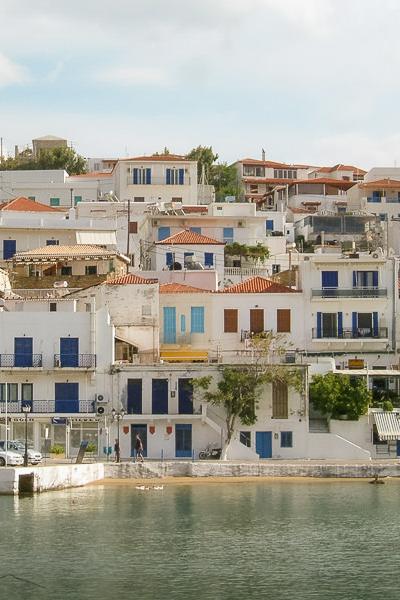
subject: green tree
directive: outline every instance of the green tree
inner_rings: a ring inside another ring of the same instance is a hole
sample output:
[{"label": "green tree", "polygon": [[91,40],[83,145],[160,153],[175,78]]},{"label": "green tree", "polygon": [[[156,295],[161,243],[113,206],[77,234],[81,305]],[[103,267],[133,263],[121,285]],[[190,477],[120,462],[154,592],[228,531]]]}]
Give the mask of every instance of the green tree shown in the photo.
[{"label": "green tree", "polygon": [[86,173],[86,162],[85,158],[76,153],[74,149],[67,147],[58,147],[51,149],[45,149],[41,150],[38,159],[33,159],[31,152],[25,151],[15,158],[10,158],[2,163],[1,168],[5,170],[37,170],[42,169],[46,170],[59,169],[63,169],[67,171],[69,175],[74,175]]},{"label": "green tree", "polygon": [[241,198],[242,192],[236,167],[233,165],[229,165],[225,162],[212,165],[210,173],[209,183],[214,186],[215,189],[216,201],[223,201],[226,196],[235,196],[237,201]]},{"label": "green tree", "polygon": [[270,253],[268,248],[259,243],[257,245],[253,246],[237,243],[239,242],[234,242],[225,245],[225,256],[239,256],[240,266],[242,265],[242,258],[251,259],[255,261],[259,259],[262,263],[269,257]]},{"label": "green tree", "polygon": [[218,158],[218,154],[214,154],[214,152],[211,145],[210,147],[200,145],[191,150],[186,156],[187,159],[197,161],[198,181],[200,181],[202,176],[203,171],[203,167],[204,167],[206,179],[211,186],[212,184],[210,181],[212,166]]},{"label": "green tree", "polygon": [[331,373],[324,375],[315,375],[312,380],[310,386],[310,400],[315,408],[325,415],[335,419],[345,416],[350,420],[358,420],[359,417],[367,413],[368,408],[372,401],[372,393],[368,389],[365,380],[361,378],[352,377]]}]

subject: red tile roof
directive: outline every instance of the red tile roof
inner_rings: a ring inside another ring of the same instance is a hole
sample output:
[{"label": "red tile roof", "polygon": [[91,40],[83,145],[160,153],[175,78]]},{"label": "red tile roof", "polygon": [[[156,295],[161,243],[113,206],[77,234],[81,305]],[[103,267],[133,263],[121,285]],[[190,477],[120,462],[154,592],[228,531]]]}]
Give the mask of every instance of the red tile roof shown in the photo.
[{"label": "red tile roof", "polygon": [[195,287],[188,285],[177,283],[166,283],[161,285],[160,284],[159,292],[162,293],[174,293],[172,294],[179,293],[210,293],[210,289],[203,289]]},{"label": "red tile roof", "polygon": [[188,230],[184,230],[174,234],[166,239],[156,242],[156,244],[163,245],[172,245],[176,244],[183,245],[224,245],[225,243],[192,231]]},{"label": "red tile roof", "polygon": [[182,205],[182,208],[185,213],[185,214],[196,213],[208,213],[208,209],[207,205]]},{"label": "red tile roof", "polygon": [[360,183],[360,187],[365,188],[396,188],[400,187],[400,181],[395,179],[385,178],[387,179],[383,179],[375,181]]},{"label": "red tile roof", "polygon": [[25,197],[21,196],[7,202],[0,204],[0,211],[9,211],[32,212],[64,212],[64,210],[60,208],[51,207],[51,206],[40,203]]},{"label": "red tile roof", "polygon": [[237,162],[247,165],[256,165],[268,167],[273,168],[296,169],[298,168],[305,169],[313,167],[312,165],[290,164],[272,161],[266,160],[261,160],[249,158],[245,158],[238,161]]},{"label": "red tile roof", "polygon": [[154,161],[161,162],[167,161],[170,162],[178,162],[176,161],[185,162],[190,162],[190,159],[186,158],[185,156],[172,154],[158,154],[156,155],[149,155],[126,158],[120,159],[121,162],[124,161],[156,162]]},{"label": "red tile roof", "polygon": [[366,171],[362,169],[351,165],[337,164],[332,167],[324,167],[316,168],[315,171],[318,172],[323,172],[330,173],[336,171],[350,171],[357,172],[362,174],[366,174],[367,171]]},{"label": "red tile roof", "polygon": [[245,281],[231,286],[222,290],[221,293],[298,293],[298,291],[281,284],[260,276],[256,276]]},{"label": "red tile roof", "polygon": [[330,185],[334,187],[344,188],[348,189],[354,186],[357,182],[352,181],[348,181],[341,179],[337,179],[325,177],[319,177],[312,179],[307,179],[291,180],[291,185],[298,184],[325,184]]},{"label": "red tile roof", "polygon": [[121,276],[105,281],[104,284],[109,285],[117,285],[138,284],[153,284],[158,282],[158,279],[147,279],[135,274],[128,274]]}]

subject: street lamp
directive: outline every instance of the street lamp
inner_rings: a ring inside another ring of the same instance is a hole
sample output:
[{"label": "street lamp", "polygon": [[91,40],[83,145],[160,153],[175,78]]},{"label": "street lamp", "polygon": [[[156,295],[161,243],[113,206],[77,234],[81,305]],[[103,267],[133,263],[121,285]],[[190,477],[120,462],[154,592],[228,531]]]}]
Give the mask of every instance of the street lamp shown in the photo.
[{"label": "street lamp", "polygon": [[22,405],[22,411],[23,411],[25,415],[25,443],[24,462],[24,466],[27,467],[28,465],[28,414],[29,414],[31,410],[31,406],[29,404],[26,404]]},{"label": "street lamp", "polygon": [[112,420],[117,422],[117,442],[118,452],[116,452],[116,462],[119,463],[120,461],[120,422],[122,418],[123,418],[125,414],[125,410],[123,408],[119,411],[116,411],[114,407],[111,412],[112,418]]}]

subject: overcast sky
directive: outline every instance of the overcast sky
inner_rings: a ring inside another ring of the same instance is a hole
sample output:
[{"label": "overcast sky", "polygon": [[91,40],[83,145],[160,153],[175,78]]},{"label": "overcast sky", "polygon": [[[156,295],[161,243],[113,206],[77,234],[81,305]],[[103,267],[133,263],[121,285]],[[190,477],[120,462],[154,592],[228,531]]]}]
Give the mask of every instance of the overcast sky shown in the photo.
[{"label": "overcast sky", "polygon": [[0,132],[7,150],[12,151],[16,143],[22,148],[34,137],[50,134],[66,137],[85,156],[129,156],[160,151],[166,144],[172,152],[184,153],[197,144],[211,145],[228,163],[248,155],[259,159],[263,147],[271,160],[327,165],[343,162],[367,168],[376,165],[400,165],[400,35],[400,0],[34,0],[0,0]]}]

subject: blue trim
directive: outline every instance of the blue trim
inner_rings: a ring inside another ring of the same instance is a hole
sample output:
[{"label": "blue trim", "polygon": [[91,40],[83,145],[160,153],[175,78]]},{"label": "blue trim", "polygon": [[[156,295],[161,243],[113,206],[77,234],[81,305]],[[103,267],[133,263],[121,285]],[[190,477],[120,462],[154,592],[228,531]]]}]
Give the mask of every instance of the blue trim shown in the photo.
[{"label": "blue trim", "polygon": [[266,231],[273,231],[274,229],[274,221],[272,220],[266,220]]},{"label": "blue trim", "polygon": [[162,226],[158,228],[158,241],[161,241],[169,237],[170,237],[170,227],[164,226]]},{"label": "blue trim", "polygon": [[340,339],[343,335],[343,312],[339,312],[337,313],[338,327],[338,337],[340,337]]},{"label": "blue trim", "polygon": [[373,271],[373,287],[378,287],[378,271]]},{"label": "blue trim", "polygon": [[138,168],[134,168],[133,171],[133,184],[138,184],[138,172],[139,172]]},{"label": "blue trim", "polygon": [[176,307],[163,307],[163,342],[167,344],[176,344]]},{"label": "blue trim", "polygon": [[191,333],[204,333],[204,306],[198,307],[191,307]]},{"label": "blue trim", "polygon": [[338,272],[336,271],[322,271],[321,273],[322,283],[322,287],[325,288],[337,288],[338,286]]},{"label": "blue trim", "polygon": [[378,312],[373,312],[373,335],[374,337],[378,337]]},{"label": "blue trim", "polygon": [[192,456],[192,424],[175,424],[175,456],[178,458],[188,458]]},{"label": "blue trim", "polygon": [[209,252],[205,252],[204,257],[204,265],[210,267],[212,267],[214,264],[214,254]]},{"label": "blue trim", "polygon": [[146,184],[151,184],[151,168],[146,168]]},{"label": "blue trim", "polygon": [[179,185],[183,185],[184,183],[184,169],[179,169],[179,175],[178,173],[179,179]]},{"label": "blue trim", "polygon": [[171,252],[166,252],[166,265],[168,266],[172,266],[174,261],[173,258],[173,253]]},{"label": "blue trim", "polygon": [[172,169],[168,168],[166,170],[166,184],[169,185],[171,184],[171,170]]},{"label": "blue trim", "polygon": [[319,340],[322,336],[322,314],[321,312],[317,312],[317,337]]},{"label": "blue trim", "polygon": [[14,340],[14,367],[32,367],[33,357],[33,338],[27,337],[15,337]]},{"label": "blue trim", "polygon": [[127,410],[128,414],[142,414],[142,379],[128,379],[127,384]]},{"label": "blue trim", "polygon": [[358,323],[358,313],[356,312],[352,312],[352,333],[353,337],[357,337]]},{"label": "blue trim", "polygon": [[256,431],[256,451],[260,458],[272,458],[272,432],[266,431]]},{"label": "blue trim", "polygon": [[79,413],[79,383],[55,383],[55,413]]},{"label": "blue trim", "polygon": [[152,379],[152,413],[157,415],[162,414],[168,414],[168,379]]}]

